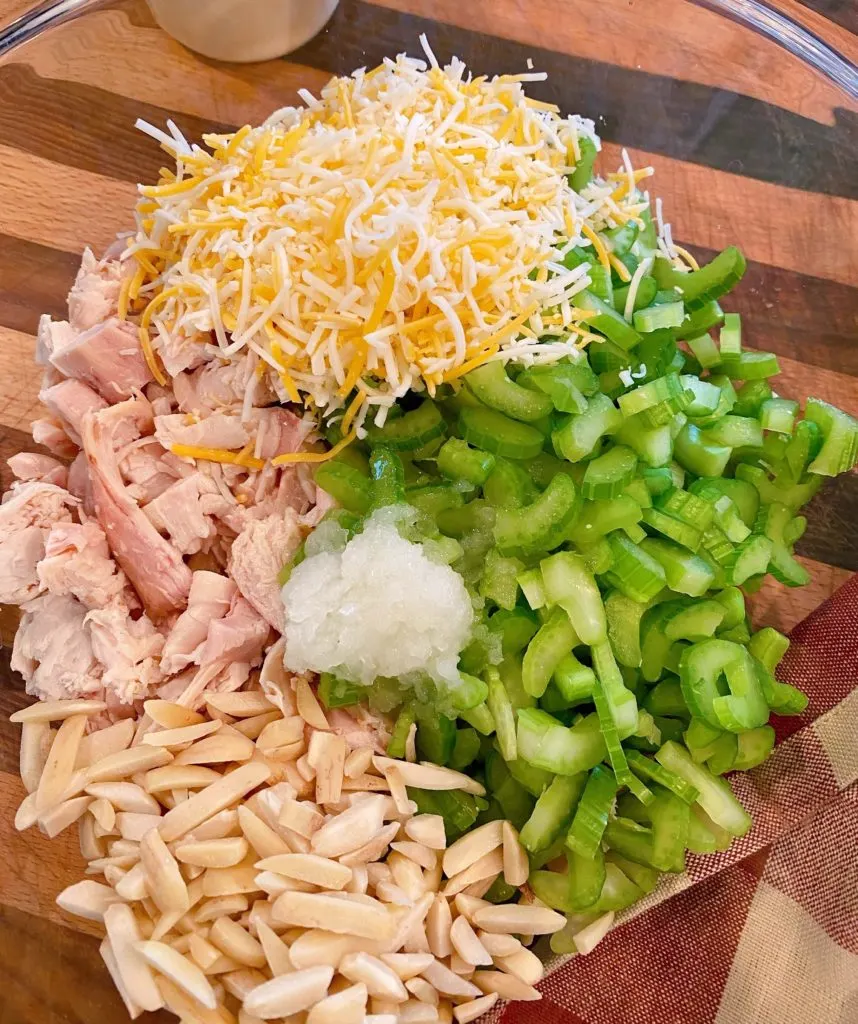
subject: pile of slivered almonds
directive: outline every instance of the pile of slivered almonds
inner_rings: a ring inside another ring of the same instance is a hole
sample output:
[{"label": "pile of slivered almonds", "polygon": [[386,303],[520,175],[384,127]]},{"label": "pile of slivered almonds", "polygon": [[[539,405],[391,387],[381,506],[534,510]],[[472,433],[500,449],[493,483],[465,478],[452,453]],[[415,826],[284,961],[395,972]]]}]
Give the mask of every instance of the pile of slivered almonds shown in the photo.
[{"label": "pile of slivered almonds", "polygon": [[18,830],[36,824],[51,838],[77,821],[82,853],[94,878],[71,885],[57,899],[64,911],[104,924],[101,954],[131,1016],[165,1006],[187,1024],[245,1024],[283,1018],[291,1024],[422,1024],[473,1021],[500,999],[536,1000],[544,966],[527,947],[535,935],[557,932],[565,918],[535,901],[525,887],[518,904],[496,905],[481,898],[500,874],[512,886],[525,886],[528,862],[510,822],[492,820],[447,846],[442,817],[418,812],[406,789],[484,791],[472,778],[442,767],[379,756],[367,747],[349,751],[342,737],[311,724],[325,717],[308,686],[297,714],[283,713],[260,690],[209,695],[204,715],[161,699],[145,702],[145,716],[87,732],[88,719],[106,710],[100,701],[70,700],[37,703],[12,715],[22,726],[21,775],[28,793],[15,817]]}]

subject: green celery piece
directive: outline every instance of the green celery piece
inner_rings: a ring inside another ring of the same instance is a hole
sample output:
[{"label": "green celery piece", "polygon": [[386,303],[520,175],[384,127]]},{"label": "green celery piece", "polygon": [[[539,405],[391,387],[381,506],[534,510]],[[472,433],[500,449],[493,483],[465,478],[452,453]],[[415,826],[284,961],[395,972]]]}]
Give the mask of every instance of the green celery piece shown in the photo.
[{"label": "green celery piece", "polygon": [[606,855],[606,866],[612,864],[619,868],[625,876],[639,888],[644,895],[653,891],[658,883],[660,875],[658,870],[629,860],[611,849]]},{"label": "green celery piece", "polygon": [[525,691],[530,695],[538,698],[544,693],[549,681],[563,658],[569,654],[578,641],[578,635],[563,607],[556,607],[529,643],[523,659],[523,682]]},{"label": "green celery piece", "polygon": [[517,755],[515,713],[511,702],[497,669],[491,666],[487,671],[488,694],[487,704],[495,723],[498,747],[504,759],[509,762],[515,760]]},{"label": "green celery piece", "polygon": [[[536,456],[542,449],[544,441],[543,436],[535,427],[504,415],[497,411],[484,406],[479,408],[463,407],[459,415],[459,429],[463,438],[477,448],[495,455],[513,459],[527,459]],[[533,392],[522,389],[525,393],[532,396]]]},{"label": "green celery piece", "polygon": [[621,817],[617,817],[608,822],[604,838],[609,851],[614,851],[621,856],[636,863],[653,868],[652,834],[651,829],[629,819]]},{"label": "green celery piece", "polygon": [[453,770],[462,771],[469,767],[479,756],[480,748],[480,737],[477,731],[472,728],[457,729],[454,747],[448,763]]},{"label": "green celery piece", "polygon": [[581,663],[571,652],[565,656],[558,664],[554,671],[553,682],[562,697],[568,706],[591,701],[595,682],[595,675],[592,668]]},{"label": "green celery piece", "polygon": [[639,667],[641,663],[641,648],[640,643],[641,621],[648,604],[633,600],[618,590],[613,590],[606,597],[604,603],[607,622],[608,637],[617,661],[622,665],[633,668]]},{"label": "green celery piece", "polygon": [[688,751],[673,741],[667,741],[657,753],[656,758],[662,765],[683,778],[699,791],[698,803],[714,822],[735,836],[742,836],[750,829],[752,822],[750,817],[733,794],[727,782],[714,776],[703,767],[694,763]]},{"label": "green celery piece", "polygon": [[600,438],[619,429],[623,421],[623,416],[606,395],[598,393],[589,398],[586,410],[579,415],[571,415],[556,429],[552,432],[552,442],[557,455],[571,462],[578,462],[592,452]]},{"label": "green celery piece", "polygon": [[437,466],[441,475],[456,481],[464,481],[475,486],[483,486],[494,468],[496,458],[490,453],[480,451],[469,446],[466,441],[456,438],[449,438],[440,449],[437,458]]},{"label": "green celery piece", "polygon": [[569,728],[547,713],[537,708],[524,708],[517,711],[517,748],[519,758],[534,766],[562,775],[573,775],[589,770],[606,757],[607,749],[601,732],[598,714],[591,713]]},{"label": "green celery piece", "polygon": [[728,849],[733,839],[732,835],[724,829],[714,823],[702,809],[698,803],[691,807],[687,844],[687,848],[691,853],[702,854],[718,852]]},{"label": "green celery piece", "polygon": [[537,853],[548,848],[567,827],[584,790],[587,779],[585,774],[570,776],[557,776],[538,798],[530,816],[520,832],[520,841],[527,853]]},{"label": "green celery piece", "polygon": [[[684,651],[680,667],[680,679],[683,696],[693,714],[715,727],[735,732],[756,728],[767,723],[769,711],[752,658],[742,646],[720,639],[710,639],[690,646]],[[729,695],[722,695],[717,685],[722,674],[729,688]]]},{"label": "green celery piece", "polygon": [[684,855],[688,834],[690,810],[689,804],[683,801],[669,790],[655,787],[655,800],[647,807],[651,821],[652,839],[652,865],[661,870],[671,872],[682,872],[685,867]]},{"label": "green celery piece", "polygon": [[627,755],[629,766],[635,774],[657,784],[675,795],[687,804],[695,803],[699,795],[698,790],[684,779],[657,762],[637,751],[629,751]]},{"label": "green celery piece", "polygon": [[823,437],[822,447],[808,467],[808,472],[819,475],[833,476],[848,472],[858,463],[858,421],[853,417],[831,405],[818,399],[810,398],[806,403],[805,418],[819,427]]},{"label": "green celery piece", "polygon": [[568,871],[570,890],[570,902],[573,910],[584,910],[596,904],[603,890],[606,878],[606,868],[604,855],[599,848],[592,857],[583,857],[571,850],[567,851]]},{"label": "green celery piece", "polygon": [[547,599],[550,604],[557,605],[567,613],[575,633],[582,643],[590,645],[598,643],[606,638],[607,625],[603,603],[595,579],[585,566],[581,557],[570,552],[561,552],[543,560],[540,564]]},{"label": "green celery piece", "polygon": [[641,548],[662,566],[666,576],[668,586],[676,592],[693,597],[702,596],[714,582],[715,574],[706,561],[693,553],[668,540],[652,538],[642,541]]},{"label": "green celery piece", "polygon": [[416,713],[414,708],[411,704],[402,706],[395,723],[386,750],[389,757],[400,759],[405,758],[406,742],[412,725],[416,724]]},{"label": "green celery piece", "polygon": [[563,542],[566,534],[578,516],[580,508],[576,486],[570,477],[564,474],[557,474],[546,489],[532,504],[520,509],[501,508],[497,512],[494,529],[494,539],[501,554],[533,554],[550,550]]},{"label": "green celery piece", "polygon": [[599,848],[617,792],[617,781],[612,772],[603,766],[597,765],[590,773],[574,814],[566,839],[567,846],[575,853],[582,857],[590,859],[595,856]]},{"label": "green celery piece", "polygon": [[509,378],[502,363],[496,361],[484,364],[469,372],[464,379],[466,387],[486,406],[514,419],[529,423],[540,419],[550,414],[554,408],[549,395],[522,387]]},{"label": "green celery piece", "polygon": [[417,408],[394,419],[390,417],[383,427],[368,426],[368,441],[372,446],[381,445],[391,450],[400,451],[413,451],[421,448],[431,441],[444,435],[446,431],[446,424],[438,405],[430,400],[426,400]]}]

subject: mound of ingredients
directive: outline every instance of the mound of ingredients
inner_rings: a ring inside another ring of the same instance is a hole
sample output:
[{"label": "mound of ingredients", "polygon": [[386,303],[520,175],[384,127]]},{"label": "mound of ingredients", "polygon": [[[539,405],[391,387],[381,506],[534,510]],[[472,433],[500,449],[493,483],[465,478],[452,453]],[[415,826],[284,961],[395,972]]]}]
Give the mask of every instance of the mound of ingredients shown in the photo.
[{"label": "mound of ingredients", "polygon": [[594,173],[599,144],[591,123],[526,96],[522,85],[541,73],[472,78],[457,59],[441,68],[424,39],[426,61],[400,57],[336,80],[260,125],[191,145],[175,127],[144,126],[176,164],[140,193],[135,227],[101,260],[86,252],[63,322],[41,319],[37,350],[47,414],[32,427],[42,451],[9,460],[17,480],[0,505],[0,600],[22,607],[12,661],[39,702],[19,712],[24,799],[15,823],[53,836],[76,823],[91,876],[60,894],[62,908],[104,925],[101,953],[131,1016],[161,1007],[202,1024],[287,1018],[296,1024],[465,1024],[504,999],[538,999],[543,961],[527,947],[545,934],[554,953],[589,953],[624,912],[692,856],[724,850],[753,824],[723,776],[761,764],[775,745],[770,715],[801,714],[807,698],[775,675],[789,641],[770,627],[752,632],[744,601],[769,573],[789,587],[809,581],[792,549],[807,525],[800,511],[827,478],[852,470],[858,458],[858,422],[813,397],[804,408],[772,391],[777,357],[744,347],[740,319],[719,304],[745,273],[745,258],[732,246],[699,268],[639,185],[653,169]]}]

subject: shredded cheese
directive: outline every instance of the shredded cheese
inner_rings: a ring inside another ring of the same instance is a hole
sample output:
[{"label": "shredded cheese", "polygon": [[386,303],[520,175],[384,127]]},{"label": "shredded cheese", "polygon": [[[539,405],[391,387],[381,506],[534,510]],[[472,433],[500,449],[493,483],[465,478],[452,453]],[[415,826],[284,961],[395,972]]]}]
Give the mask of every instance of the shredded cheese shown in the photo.
[{"label": "shredded cheese", "polygon": [[[176,160],[156,184],[140,186],[136,235],[124,255],[138,264],[122,299],[123,314],[138,321],[143,352],[156,380],[166,383],[158,355],[166,367],[185,348],[223,362],[256,358],[280,398],[341,419],[346,436],[362,435],[367,410],[377,405],[377,418],[409,390],[434,390],[491,359],[512,355],[523,362],[559,358],[593,337],[584,325],[591,314],[575,305],[574,296],[590,284],[584,270],[566,271],[563,254],[587,238],[601,264],[629,281],[628,271],[608,250],[600,232],[637,218],[646,205],[635,185],[652,171],[626,168],[575,193],[569,183],[582,132],[592,132],[592,123],[560,115],[556,105],[527,98],[522,83],[545,80],[544,73],[471,78],[459,59],[442,68],[422,38],[426,61],[401,55],[372,70],[332,79],[317,98],[302,92],[307,108],[283,108],[261,125],[204,137],[205,147],[187,143],[171,124],[168,132],[139,123]],[[547,317],[551,317],[549,339],[576,337],[576,343],[553,346],[541,338]],[[274,462],[322,461],[316,453],[293,453]],[[234,453],[220,453],[218,461],[235,461]]]}]

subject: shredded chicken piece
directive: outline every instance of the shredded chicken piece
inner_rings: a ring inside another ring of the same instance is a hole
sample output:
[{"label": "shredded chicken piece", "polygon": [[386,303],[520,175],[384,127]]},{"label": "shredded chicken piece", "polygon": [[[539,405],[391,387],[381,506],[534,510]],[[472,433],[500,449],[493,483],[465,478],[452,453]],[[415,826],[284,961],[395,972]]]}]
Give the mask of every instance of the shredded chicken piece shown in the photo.
[{"label": "shredded chicken piece", "polygon": [[170,450],[172,445],[177,444],[216,449],[240,449],[246,445],[249,439],[249,435],[239,416],[225,413],[214,413],[198,421],[179,413],[155,418],[155,436],[165,449]]},{"label": "shredded chicken piece", "polygon": [[72,595],[89,609],[97,609],[108,605],[121,595],[127,586],[127,579],[110,556],[105,533],[96,522],[79,523],[63,522],[53,526],[44,545],[44,557],[38,565],[38,577],[43,587],[58,595]]},{"label": "shredded chicken piece", "polygon": [[84,382],[66,379],[42,390],[39,395],[40,400],[59,421],[69,437],[77,447],[81,447],[82,427],[84,417],[89,413],[103,410],[108,407],[108,403]]},{"label": "shredded chicken piece", "polygon": [[237,590],[236,585],[230,578],[211,571],[202,570],[194,572],[188,599],[188,607],[178,618],[166,639],[161,660],[161,666],[165,674],[170,675],[181,671],[191,664],[199,664],[200,654],[211,624],[225,616],[229,611]]},{"label": "shredded chicken piece", "polygon": [[54,346],[50,362],[66,376],[87,382],[103,397],[111,402],[127,398],[152,380],[151,372],[141,352],[139,338],[133,325],[113,317],[71,338],[61,347]]},{"label": "shredded chicken piece", "polygon": [[39,481],[53,484],[63,488],[67,487],[68,473],[68,467],[53,457],[38,453],[21,452],[7,459],[7,463],[18,481]]},{"label": "shredded chicken piece", "polygon": [[233,543],[229,561],[229,570],[245,598],[269,624],[282,633],[285,625],[284,607],[280,595],[279,572],[300,544],[301,534],[294,511],[286,510],[283,515],[275,514],[260,520],[249,520]]},{"label": "shredded chicken piece", "polygon": [[99,261],[88,247],[83,254],[81,265],[68,297],[69,314],[71,326],[82,331],[93,327],[116,313],[125,266],[117,260],[105,258]]}]

